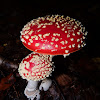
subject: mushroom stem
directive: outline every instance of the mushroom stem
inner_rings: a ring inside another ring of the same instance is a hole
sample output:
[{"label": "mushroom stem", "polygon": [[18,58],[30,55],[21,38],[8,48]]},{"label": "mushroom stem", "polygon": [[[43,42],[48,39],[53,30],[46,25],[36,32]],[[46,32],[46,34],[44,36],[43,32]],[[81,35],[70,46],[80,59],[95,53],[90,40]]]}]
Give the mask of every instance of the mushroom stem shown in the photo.
[{"label": "mushroom stem", "polygon": [[31,100],[33,100],[36,96],[36,100],[39,100],[40,98],[40,93],[39,95],[40,91],[36,88],[38,87],[38,82],[40,81],[37,81],[29,80],[27,85],[24,91],[25,97],[26,95],[28,99],[29,98]]},{"label": "mushroom stem", "polygon": [[35,97],[37,99],[35,100],[40,100],[40,91],[39,90],[29,91],[25,88],[24,93],[27,97],[29,100],[34,100]]},{"label": "mushroom stem", "polygon": [[38,83],[40,81],[37,81],[29,80],[27,86],[26,87],[28,91],[33,91],[37,89]]},{"label": "mushroom stem", "polygon": [[40,90],[44,89],[42,90],[47,91],[50,87],[52,84],[52,80],[47,78],[42,81],[40,87],[39,85],[39,90]]}]

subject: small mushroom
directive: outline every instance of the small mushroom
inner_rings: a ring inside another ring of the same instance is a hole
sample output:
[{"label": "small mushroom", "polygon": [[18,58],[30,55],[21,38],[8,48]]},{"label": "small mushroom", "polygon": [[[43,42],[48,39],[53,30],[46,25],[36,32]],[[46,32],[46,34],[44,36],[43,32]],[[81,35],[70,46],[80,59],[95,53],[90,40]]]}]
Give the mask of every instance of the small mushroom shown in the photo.
[{"label": "small mushroom", "polygon": [[[38,82],[41,80],[45,79],[46,77],[50,77],[48,76],[52,73],[53,69],[52,64],[50,60],[50,56],[46,55],[43,55],[32,52],[31,54],[30,54],[22,60],[19,66],[19,69],[18,70],[21,77],[22,75],[22,78],[28,80],[28,83],[26,87],[24,92],[27,97],[28,98],[32,98],[37,96],[38,97],[39,97]],[[50,85],[48,81],[47,85],[48,83],[48,87],[50,87],[51,83]],[[46,85],[46,90],[47,90],[47,86]],[[45,89],[45,86],[43,86],[44,87]]]}]

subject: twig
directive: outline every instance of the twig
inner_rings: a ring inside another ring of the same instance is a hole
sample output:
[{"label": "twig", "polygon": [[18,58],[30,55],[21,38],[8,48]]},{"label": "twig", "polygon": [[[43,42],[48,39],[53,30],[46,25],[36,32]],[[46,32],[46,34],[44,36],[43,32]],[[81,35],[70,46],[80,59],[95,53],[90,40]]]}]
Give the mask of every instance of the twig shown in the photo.
[{"label": "twig", "polygon": [[18,99],[19,97],[19,96],[15,88],[15,86],[13,86],[13,88],[17,96]]}]

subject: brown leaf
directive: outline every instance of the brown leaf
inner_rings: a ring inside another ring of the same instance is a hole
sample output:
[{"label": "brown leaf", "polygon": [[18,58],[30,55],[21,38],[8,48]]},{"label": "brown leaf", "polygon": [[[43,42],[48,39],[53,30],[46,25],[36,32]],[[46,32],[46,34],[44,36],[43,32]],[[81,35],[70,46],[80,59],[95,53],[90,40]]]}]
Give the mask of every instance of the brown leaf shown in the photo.
[{"label": "brown leaf", "polygon": [[12,85],[15,81],[15,79],[13,75],[14,74],[12,74],[8,75],[8,76],[1,79],[0,84],[0,91],[8,89],[11,85],[12,87]]},{"label": "brown leaf", "polygon": [[65,74],[62,74],[56,78],[57,81],[60,86],[68,86],[69,84],[70,82],[71,84],[72,80],[69,76]]}]

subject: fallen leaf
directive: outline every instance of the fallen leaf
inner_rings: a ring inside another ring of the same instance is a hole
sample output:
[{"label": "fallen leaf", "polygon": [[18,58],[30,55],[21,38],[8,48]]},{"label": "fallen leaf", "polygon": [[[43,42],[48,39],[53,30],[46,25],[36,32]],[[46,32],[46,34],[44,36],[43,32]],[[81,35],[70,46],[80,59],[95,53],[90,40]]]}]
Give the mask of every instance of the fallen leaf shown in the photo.
[{"label": "fallen leaf", "polygon": [[12,85],[15,81],[15,79],[12,73],[6,77],[2,78],[0,82],[0,91],[8,89],[11,85],[12,87]]}]

